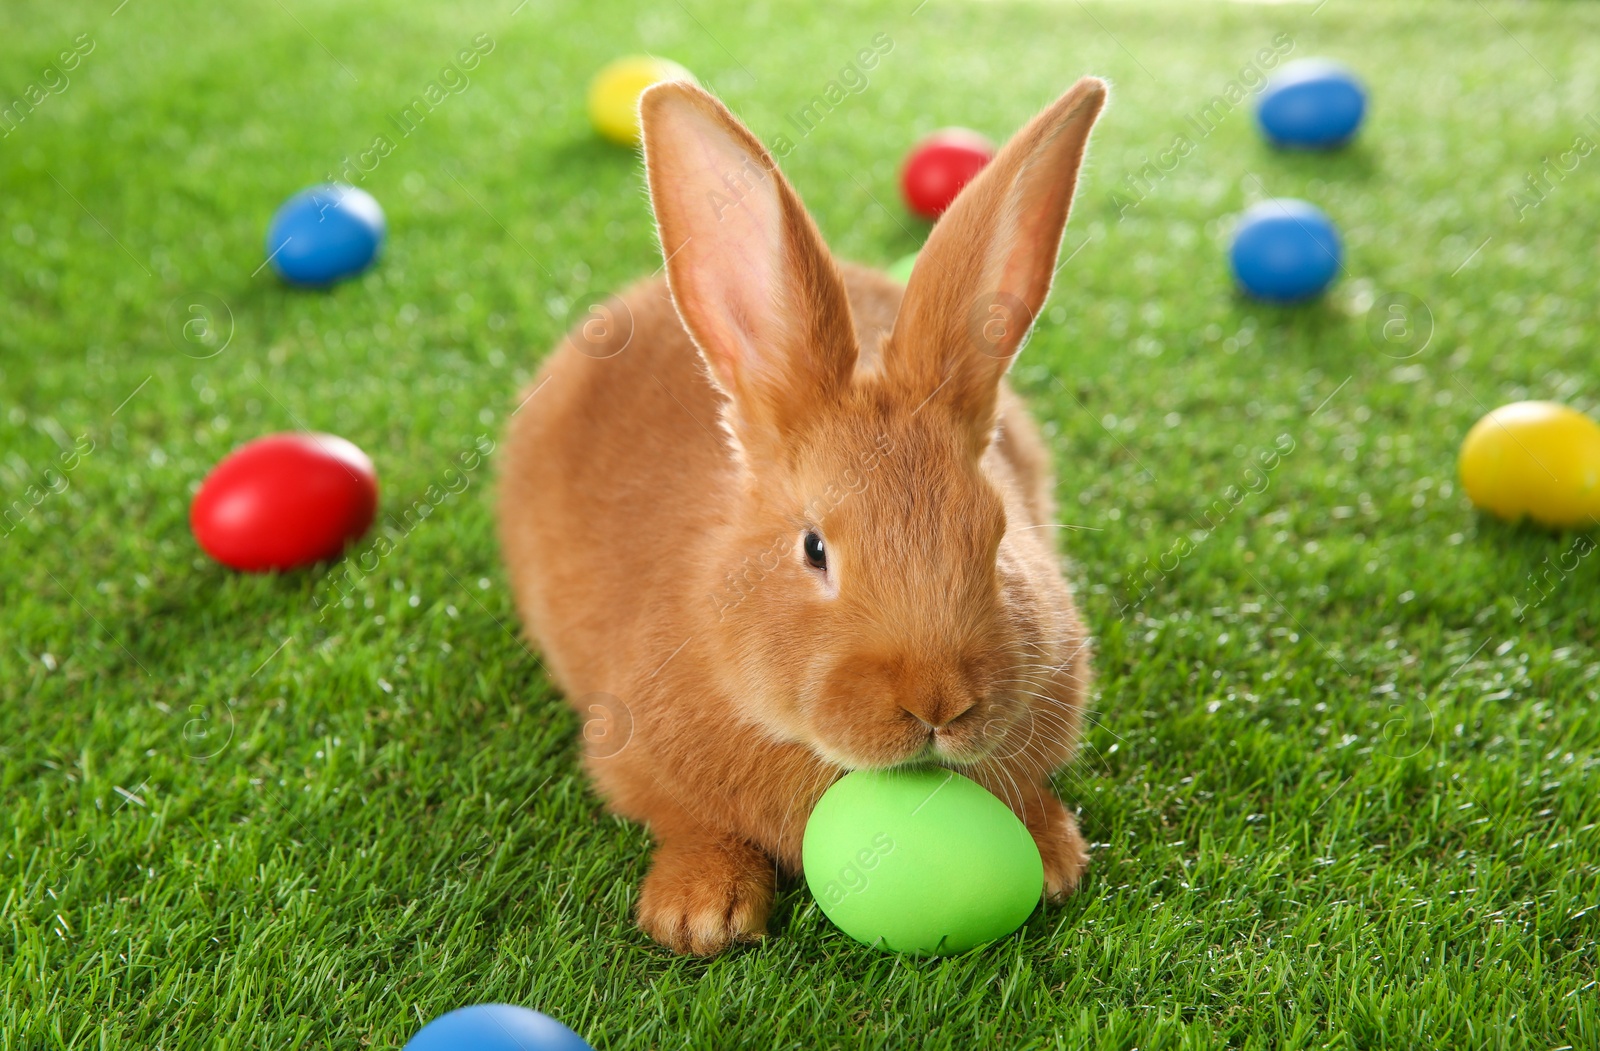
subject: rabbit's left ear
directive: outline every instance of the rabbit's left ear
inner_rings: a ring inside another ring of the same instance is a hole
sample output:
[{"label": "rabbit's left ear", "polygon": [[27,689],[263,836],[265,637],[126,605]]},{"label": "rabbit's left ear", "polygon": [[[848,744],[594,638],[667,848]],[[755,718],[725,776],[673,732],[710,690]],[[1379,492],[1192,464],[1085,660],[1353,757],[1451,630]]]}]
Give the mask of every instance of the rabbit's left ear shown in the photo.
[{"label": "rabbit's left ear", "polygon": [[999,383],[1048,297],[1067,218],[1090,132],[1108,96],[1104,81],[1086,76],[1022,129],[963,191],[936,225],[914,267],[894,330],[882,353],[886,373],[921,399],[941,399],[970,429],[974,449],[982,451],[994,427]]},{"label": "rabbit's left ear", "polygon": [[671,291],[680,316],[708,364],[715,383],[732,399],[731,421],[740,443],[786,436],[816,408],[849,384],[858,357],[854,328],[842,279],[811,218],[762,145],[719,101],[692,83],[668,82],[649,88],[641,98],[641,119],[647,174]]}]

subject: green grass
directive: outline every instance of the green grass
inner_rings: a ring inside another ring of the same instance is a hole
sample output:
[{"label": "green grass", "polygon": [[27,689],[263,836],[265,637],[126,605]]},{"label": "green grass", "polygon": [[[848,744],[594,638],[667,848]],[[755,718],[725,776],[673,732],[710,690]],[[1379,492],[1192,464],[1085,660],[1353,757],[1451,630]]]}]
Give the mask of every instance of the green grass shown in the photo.
[{"label": "green grass", "polygon": [[[1533,396],[1596,412],[1596,155],[1518,215],[1524,177],[1587,133],[1600,57],[1600,11],[1588,5],[1016,3],[781,4],[693,0],[631,8],[600,2],[183,4],[27,1],[0,40],[0,104],[16,99],[84,32],[95,49],[0,145],[0,498],[32,509],[0,543],[0,1048],[396,1048],[428,1018],[471,1001],[523,1002],[563,1018],[599,1048],[1600,1047],[1597,558],[1531,589],[1574,541],[1476,516],[1453,478],[1459,437],[1490,406]],[[614,53],[649,49],[689,64],[769,141],[879,32],[894,42],[865,87],[793,146],[784,165],[840,255],[887,264],[924,235],[895,202],[900,153],[919,132],[964,123],[1001,138],[1083,71],[1113,78],[1051,309],[1014,374],[1053,441],[1072,575],[1098,646],[1097,715],[1082,760],[1058,780],[1096,850],[1084,891],[991,948],[936,962],[880,956],[830,928],[802,886],[784,889],[768,942],[708,962],[670,957],[629,922],[648,837],[600,810],[576,765],[576,722],[521,642],[492,534],[493,455],[340,604],[318,615],[332,570],[241,577],[202,558],[186,527],[187,501],[209,466],[247,437],[302,426],[345,434],[372,454],[396,516],[505,419],[537,360],[585,305],[658,264],[636,158],[593,139],[582,108],[587,77]],[[1276,34],[1354,63],[1373,89],[1371,123],[1355,148],[1328,157],[1272,154],[1237,109],[1121,219],[1117,195]],[[369,148],[382,133],[394,148],[362,182],[387,208],[392,238],[380,267],[329,293],[289,292],[258,270],[265,222],[278,201]],[[1348,272],[1321,304],[1269,310],[1233,295],[1221,257],[1230,217],[1262,195],[1307,196],[1341,224]],[[423,126],[401,138],[388,120],[482,32],[495,48]],[[1368,305],[1395,289],[1427,303],[1432,340],[1416,355],[1368,337]],[[232,341],[214,357],[174,336],[173,316],[202,293],[226,304]],[[1281,435],[1294,449],[1205,536],[1202,517]],[[1147,587],[1138,575],[1187,535],[1195,551]],[[80,435],[94,447],[69,474],[45,475]]]}]

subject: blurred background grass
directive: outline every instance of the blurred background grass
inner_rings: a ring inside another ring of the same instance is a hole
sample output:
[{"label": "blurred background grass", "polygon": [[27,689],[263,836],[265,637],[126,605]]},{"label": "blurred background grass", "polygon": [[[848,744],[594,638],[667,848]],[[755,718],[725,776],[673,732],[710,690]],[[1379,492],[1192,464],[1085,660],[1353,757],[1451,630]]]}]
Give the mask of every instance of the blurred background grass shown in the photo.
[{"label": "blurred background grass", "polygon": [[[0,1047],[396,1047],[425,1020],[464,1003],[505,999],[550,1011],[601,1047],[1120,1047],[1595,1046],[1597,562],[1546,580],[1574,540],[1478,519],[1453,481],[1458,439],[1487,408],[1529,396],[1597,412],[1594,157],[1518,214],[1527,175],[1595,129],[1600,10],[1580,4],[821,3],[276,3],[247,8],[106,1],[16,4],[0,46],[0,106],[41,85],[44,99],[0,140],[0,498],[28,509],[0,540],[0,919]],[[1099,648],[1097,712],[1082,761],[1059,780],[1097,850],[1085,891],[1000,944],[957,960],[901,961],[855,945],[827,925],[802,887],[786,890],[768,943],[708,962],[671,959],[628,921],[648,839],[598,808],[575,764],[575,722],[521,642],[491,534],[492,456],[338,607],[318,616],[330,568],[278,577],[240,577],[202,558],[186,527],[187,500],[209,467],[241,440],[301,426],[344,434],[375,458],[388,512],[407,508],[506,416],[542,354],[587,305],[659,265],[636,156],[595,139],[583,111],[587,79],[615,54],[646,50],[686,63],[770,142],[880,33],[893,48],[782,162],[839,255],[887,264],[926,233],[897,203],[901,155],[922,132],[959,123],[1001,139],[1084,71],[1112,79],[1052,305],[1014,374],[1053,441],[1071,571]],[[1367,131],[1349,151],[1280,156],[1262,145],[1241,105],[1128,210],[1117,196],[1277,36],[1353,65],[1373,91]],[[393,148],[360,182],[386,207],[391,239],[376,270],[328,293],[291,292],[261,270],[264,225],[280,200],[360,156],[382,134]],[[1262,196],[1305,196],[1340,224],[1348,271],[1322,303],[1281,311],[1236,298],[1222,256],[1231,218]],[[389,120],[481,34],[494,48],[409,136]],[[1371,337],[1371,310],[1399,291],[1421,300],[1431,328],[1399,346]],[[1285,436],[1293,450],[1209,532],[1203,515]],[[189,304],[204,301],[227,347],[213,356],[180,336]],[[1151,585],[1140,576],[1183,536],[1196,550]],[[81,436],[94,446],[58,486],[45,473]],[[57,94],[48,66],[77,42],[88,50]]]}]

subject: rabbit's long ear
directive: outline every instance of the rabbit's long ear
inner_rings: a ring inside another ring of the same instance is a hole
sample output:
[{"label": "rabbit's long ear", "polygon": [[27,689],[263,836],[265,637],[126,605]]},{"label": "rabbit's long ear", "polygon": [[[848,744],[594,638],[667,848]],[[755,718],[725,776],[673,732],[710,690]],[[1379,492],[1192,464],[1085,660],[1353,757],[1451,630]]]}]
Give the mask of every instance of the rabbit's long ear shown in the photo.
[{"label": "rabbit's long ear", "polygon": [[641,99],[641,122],[648,180],[673,298],[680,316],[708,364],[714,380],[732,400],[732,424],[741,443],[757,436],[782,436],[801,424],[809,412],[849,384],[858,353],[843,281],[812,220],[762,144],[716,99],[690,82],[669,82],[649,88]]},{"label": "rabbit's long ear", "polygon": [[1047,298],[1088,137],[1108,95],[1104,81],[1086,76],[1023,128],[961,193],[933,230],[913,270],[895,327],[883,353],[884,371],[891,380],[908,385],[918,401],[940,399],[969,427],[975,450],[985,447],[994,426],[999,383]]}]

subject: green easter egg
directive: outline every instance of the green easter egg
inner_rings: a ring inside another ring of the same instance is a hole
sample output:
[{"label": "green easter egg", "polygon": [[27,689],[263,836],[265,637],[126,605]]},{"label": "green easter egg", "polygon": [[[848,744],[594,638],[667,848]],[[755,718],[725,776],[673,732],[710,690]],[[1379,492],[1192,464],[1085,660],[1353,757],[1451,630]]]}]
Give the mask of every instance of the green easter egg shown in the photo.
[{"label": "green easter egg", "polygon": [[913,253],[903,257],[887,268],[886,272],[889,277],[902,284],[908,283],[914,265],[919,253]]},{"label": "green easter egg", "polygon": [[853,939],[893,951],[920,954],[955,954],[1012,933],[1026,920],[1043,896],[1043,866],[1031,834],[1003,802],[973,781],[945,768],[852,772],[831,786],[816,804],[803,835],[803,867],[807,883],[825,915]]}]

